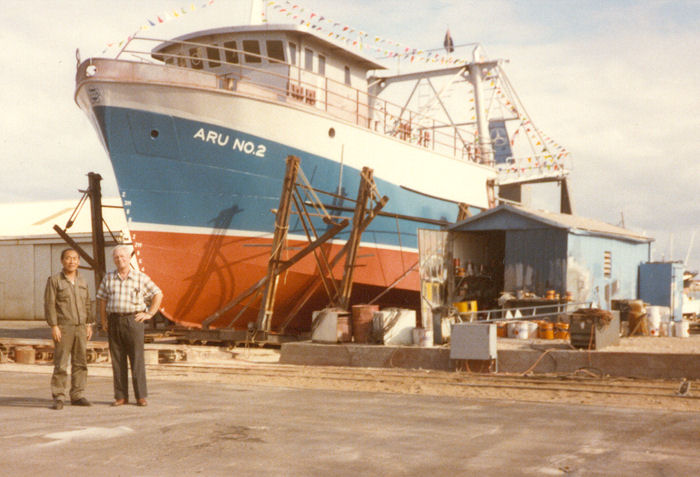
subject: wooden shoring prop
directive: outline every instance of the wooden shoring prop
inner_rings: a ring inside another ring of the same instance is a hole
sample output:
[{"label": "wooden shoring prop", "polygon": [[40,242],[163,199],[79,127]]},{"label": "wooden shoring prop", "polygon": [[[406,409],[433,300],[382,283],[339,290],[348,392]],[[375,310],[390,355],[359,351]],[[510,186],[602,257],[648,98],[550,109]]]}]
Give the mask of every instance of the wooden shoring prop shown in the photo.
[{"label": "wooden shoring prop", "polygon": [[[225,313],[265,287],[263,298],[263,305],[260,310],[256,324],[256,330],[270,332],[272,314],[274,310],[274,297],[279,276],[310,253],[315,253],[319,247],[333,238],[350,223],[348,219],[343,219],[338,222],[332,220],[329,214],[324,215],[324,221],[332,226],[323,234],[319,237],[311,225],[315,239],[312,238],[306,222],[311,223],[308,213],[299,198],[298,188],[303,187],[296,183],[297,177],[303,177],[303,173],[299,165],[299,159],[294,156],[287,156],[287,167],[279,206],[276,210],[275,222],[276,226],[271,247],[271,253],[268,265],[268,274],[214,313],[203,320],[202,327],[206,329]],[[292,203],[294,203],[309,238],[309,243],[288,260],[281,260],[281,255],[286,238]],[[227,326],[231,328],[243,314],[239,313]]]},{"label": "wooden shoring prop", "polygon": [[[323,283],[324,288],[329,296],[334,296],[337,292],[337,288],[333,277],[331,268],[326,255],[319,250],[315,250],[314,255],[319,271],[319,275]],[[310,243],[314,241],[310,232],[311,230],[316,241],[318,238],[316,230],[310,219],[307,226],[306,220],[310,218],[306,209],[303,201],[299,195],[298,189],[295,189],[295,193],[293,197],[295,206],[299,212],[300,221],[304,229],[306,236]],[[327,279],[326,274],[330,275],[330,279]],[[347,218],[344,222],[348,223]],[[301,212],[303,209],[304,213]]]},{"label": "wooden shoring prop", "polygon": [[458,214],[456,222],[460,222],[472,216],[471,212],[469,208],[468,204],[460,202],[459,204],[458,202]]},{"label": "wooden shoring prop", "polygon": [[287,236],[290,211],[294,186],[299,168],[299,158],[295,156],[288,156],[285,177],[277,213],[275,219],[275,228],[272,243],[272,249],[268,265],[266,288],[263,294],[263,298],[257,321],[257,330],[270,331],[271,319],[274,309],[274,302],[279,276],[279,270],[283,246]]},{"label": "wooden shoring prop", "polygon": [[[379,215],[381,210],[390,199],[385,196],[379,197],[373,179],[370,173],[368,187],[372,192],[370,198],[374,197],[376,200],[376,204],[362,219],[359,225],[353,224],[353,227],[357,227],[358,241],[359,245],[359,239],[363,233],[375,217]],[[282,326],[282,332],[290,322],[303,307],[319,288],[320,283],[317,277],[313,277],[306,283],[304,294],[298,299],[296,304],[290,312],[286,321]],[[330,269],[334,268],[347,253],[352,245],[349,239],[330,262]],[[337,305],[339,296],[330,301],[331,306]],[[326,205],[326,209],[335,207]],[[361,183],[360,188],[363,187]]]},{"label": "wooden shoring prop", "polygon": [[357,200],[352,223],[352,230],[349,238],[343,275],[340,287],[340,291],[337,296],[335,301],[337,306],[343,309],[348,309],[352,288],[357,251],[359,247],[362,231],[359,227],[363,221],[366,214],[367,204],[373,197],[373,190],[370,188],[373,184],[373,170],[367,167],[363,167],[357,195]]}]

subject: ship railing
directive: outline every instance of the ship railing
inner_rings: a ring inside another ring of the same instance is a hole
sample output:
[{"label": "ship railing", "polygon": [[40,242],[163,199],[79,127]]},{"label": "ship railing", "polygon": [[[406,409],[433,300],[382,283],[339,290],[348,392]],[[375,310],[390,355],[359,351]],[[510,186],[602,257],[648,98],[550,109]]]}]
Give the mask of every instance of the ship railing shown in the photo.
[{"label": "ship railing", "polygon": [[542,320],[543,319],[552,320],[566,314],[570,314],[582,308],[591,308],[594,303],[590,301],[574,302],[568,302],[561,300],[560,302],[530,306],[505,306],[501,308],[466,312],[458,312],[455,310],[450,310],[453,314],[457,316],[459,321],[478,321],[482,323],[494,323],[520,321]]},{"label": "ship railing", "polygon": [[[192,70],[217,76],[217,88],[258,98],[296,104],[320,110],[335,118],[347,121],[432,151],[466,161],[479,162],[478,146],[462,138],[474,137],[474,132],[423,113],[414,111],[368,92],[293,64],[253,52],[200,42],[165,40],[138,36],[129,40],[118,54],[117,59],[128,54],[142,62]],[[218,57],[213,58],[198,54],[159,51],[155,53],[149,48],[139,48],[142,42],[161,44],[167,43],[169,47],[180,45],[201,49],[197,51],[209,54],[208,50],[216,49]],[[228,61],[227,56],[240,59],[235,62]]]}]

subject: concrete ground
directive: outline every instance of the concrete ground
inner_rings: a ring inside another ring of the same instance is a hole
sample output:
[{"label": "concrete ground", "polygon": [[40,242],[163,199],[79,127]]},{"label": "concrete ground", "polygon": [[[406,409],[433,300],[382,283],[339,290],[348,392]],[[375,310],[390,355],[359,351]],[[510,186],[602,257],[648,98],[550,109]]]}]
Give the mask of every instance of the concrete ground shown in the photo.
[{"label": "concrete ground", "polygon": [[[300,476],[317,475],[549,475],[700,475],[699,437],[700,415],[693,406],[681,412],[663,404],[646,408],[618,405],[606,408],[601,394],[583,395],[562,401],[564,390],[551,391],[555,401],[519,396],[505,388],[492,390],[491,400],[468,395],[441,394],[440,388],[425,381],[436,390],[431,394],[414,374],[404,387],[417,388],[421,393],[394,391],[402,386],[389,387],[393,371],[371,371],[377,382],[371,383],[348,370],[278,364],[278,350],[235,351],[239,358],[213,364],[222,370],[201,370],[196,366],[149,366],[149,406],[144,408],[128,405],[112,409],[111,371],[108,363],[90,364],[87,397],[95,404],[88,408],[67,406],[61,411],[52,411],[49,386],[51,364],[0,364],[0,450],[0,476],[55,476],[66,475],[115,476],[210,475]],[[0,338],[48,339],[50,332],[42,323],[0,322]],[[301,383],[307,373],[320,379],[354,379],[354,389],[318,387]],[[452,387],[473,391],[468,379]],[[643,399],[625,391],[622,400]]]},{"label": "concrete ground", "polygon": [[299,389],[203,381],[176,371],[167,379],[150,378],[149,407],[126,406],[111,408],[112,386],[109,373],[90,373],[87,396],[95,404],[88,408],[67,406],[61,411],[50,410],[49,388],[50,366],[0,364],[1,475],[61,476],[66,475],[115,476],[210,475],[300,476],[415,475],[580,475],[698,475],[700,471],[699,433],[700,414],[694,413],[487,400],[434,396]]}]

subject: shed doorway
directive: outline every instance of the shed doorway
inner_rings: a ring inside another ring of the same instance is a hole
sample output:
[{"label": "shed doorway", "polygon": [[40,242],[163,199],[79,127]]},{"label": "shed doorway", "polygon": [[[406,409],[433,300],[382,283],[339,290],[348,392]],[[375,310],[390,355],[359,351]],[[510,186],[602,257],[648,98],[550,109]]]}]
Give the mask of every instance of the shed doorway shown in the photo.
[{"label": "shed doorway", "polygon": [[504,270],[506,243],[506,231],[475,231],[473,232],[456,232],[453,236],[453,281],[454,285],[452,295],[455,301],[476,301],[479,310],[498,308],[498,299],[504,288]]}]

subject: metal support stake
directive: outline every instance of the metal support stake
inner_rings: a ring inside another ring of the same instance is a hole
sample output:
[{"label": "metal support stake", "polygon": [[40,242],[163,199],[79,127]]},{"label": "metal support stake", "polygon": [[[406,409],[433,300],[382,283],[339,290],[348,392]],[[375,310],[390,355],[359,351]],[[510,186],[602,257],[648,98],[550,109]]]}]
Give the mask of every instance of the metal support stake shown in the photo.
[{"label": "metal support stake", "polygon": [[560,193],[560,212],[563,214],[573,214],[573,206],[570,195],[569,184],[566,178],[562,178],[559,182],[561,188]]},{"label": "metal support stake", "polygon": [[102,204],[101,201],[101,186],[100,181],[103,179],[99,173],[88,172],[89,184],[88,193],[90,200],[91,208],[92,242],[93,254],[95,265],[94,269],[95,285],[99,287],[106,272],[105,243],[103,229]]}]

